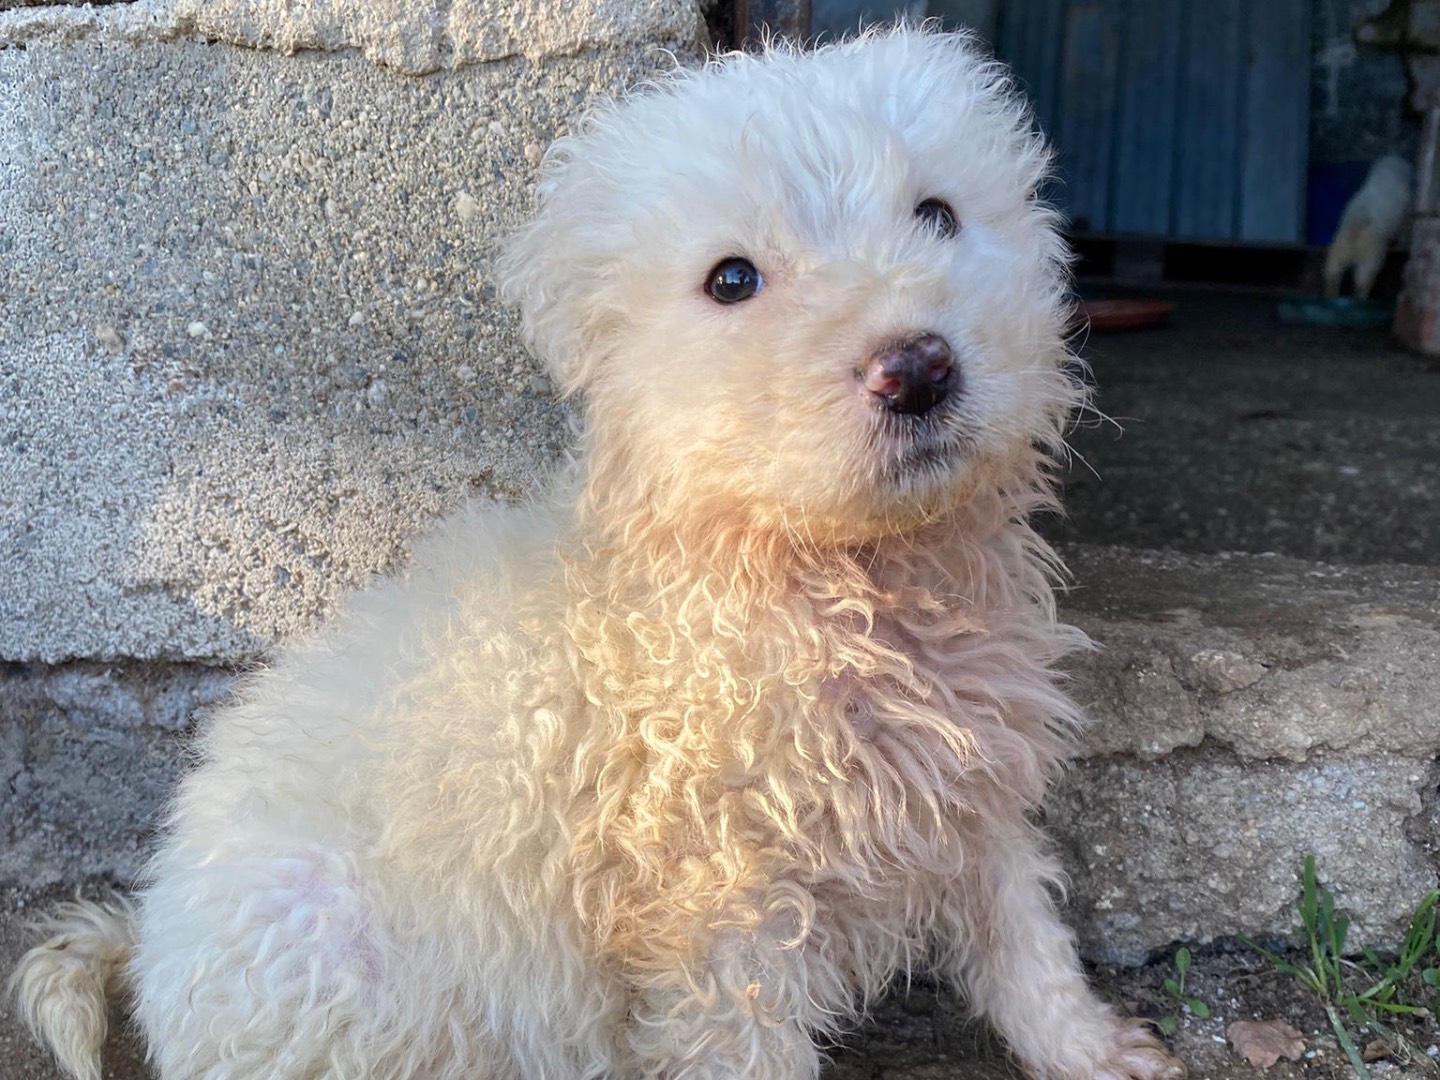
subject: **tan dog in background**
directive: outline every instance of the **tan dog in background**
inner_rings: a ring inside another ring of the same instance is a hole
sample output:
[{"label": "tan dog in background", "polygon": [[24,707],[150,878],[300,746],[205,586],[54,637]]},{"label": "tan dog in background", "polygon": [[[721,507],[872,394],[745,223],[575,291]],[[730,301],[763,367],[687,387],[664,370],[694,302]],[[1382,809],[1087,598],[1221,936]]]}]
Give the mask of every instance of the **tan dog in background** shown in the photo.
[{"label": "tan dog in background", "polygon": [[1050,1080],[1157,1080],[1180,1071],[1142,1024],[1117,1016],[1089,991],[1051,894],[1058,869],[1032,819],[1081,722],[1050,666],[1085,639],[1057,621],[1049,582],[1058,564],[1027,518],[1053,502],[1050,466],[1080,392],[1064,345],[1068,281],[1054,214],[1035,199],[1048,155],[1001,70],[961,37],[903,29],[804,53],[728,57],[597,111],[547,158],[537,219],[512,243],[500,269],[532,345],[586,410],[582,452],[549,493],[526,508],[474,507],[420,547],[408,576],[361,594],[314,641],[287,649],[205,725],[199,765],[183,784],[137,904],[65,908],[14,977],[22,1011],[74,1077],[97,1079],[108,988],[126,993],[165,1080],[453,1078],[803,1080],[817,1076],[823,1052],[901,972],[930,972],[961,987],[1032,1075]]}]

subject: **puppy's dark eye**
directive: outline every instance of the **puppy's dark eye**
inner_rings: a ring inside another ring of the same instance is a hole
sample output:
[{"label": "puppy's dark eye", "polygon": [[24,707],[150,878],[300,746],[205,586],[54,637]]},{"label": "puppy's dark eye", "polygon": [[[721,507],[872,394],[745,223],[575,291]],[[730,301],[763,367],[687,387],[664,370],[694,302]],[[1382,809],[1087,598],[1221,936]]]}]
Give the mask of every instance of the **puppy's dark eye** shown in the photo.
[{"label": "puppy's dark eye", "polygon": [[706,291],[713,299],[722,304],[732,304],[751,298],[763,288],[763,278],[755,266],[747,259],[737,257],[723,260],[711,270],[707,280]]},{"label": "puppy's dark eye", "polygon": [[922,201],[915,207],[915,215],[918,220],[933,230],[942,237],[949,238],[959,234],[960,224],[954,211],[949,204],[939,198],[930,198]]}]

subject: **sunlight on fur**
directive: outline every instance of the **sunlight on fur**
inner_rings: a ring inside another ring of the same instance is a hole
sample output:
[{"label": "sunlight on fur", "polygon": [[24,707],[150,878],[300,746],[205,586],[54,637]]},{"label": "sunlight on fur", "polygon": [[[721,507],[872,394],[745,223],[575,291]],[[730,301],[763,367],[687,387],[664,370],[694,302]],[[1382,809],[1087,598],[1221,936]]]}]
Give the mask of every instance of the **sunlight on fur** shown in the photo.
[{"label": "sunlight on fur", "polygon": [[1030,817],[1062,765],[1081,719],[1051,666],[1086,640],[1057,620],[1050,587],[1059,565],[1028,519],[1054,502],[1050,470],[1082,392],[1064,345],[1068,283],[1055,215],[1035,197],[1049,157],[1003,71],[964,37],[903,28],[801,54],[777,45],[762,56],[729,56],[595,109],[545,160],[536,217],[505,250],[500,272],[531,346],[586,416],[576,460],[529,506],[471,506],[419,546],[409,574],[356,596],[317,638],[284,650],[202,726],[199,764],[182,784],[134,907],[72,906],[56,915],[13,979],[21,1011],[75,1078],[98,1077],[107,993],[124,994],[165,1080],[265,1078],[806,1079],[898,974],[927,972],[954,983],[1036,1078],[1171,1078],[1180,1067],[1139,1023],[1117,1017],[1089,991],[1053,898],[1059,871]]}]

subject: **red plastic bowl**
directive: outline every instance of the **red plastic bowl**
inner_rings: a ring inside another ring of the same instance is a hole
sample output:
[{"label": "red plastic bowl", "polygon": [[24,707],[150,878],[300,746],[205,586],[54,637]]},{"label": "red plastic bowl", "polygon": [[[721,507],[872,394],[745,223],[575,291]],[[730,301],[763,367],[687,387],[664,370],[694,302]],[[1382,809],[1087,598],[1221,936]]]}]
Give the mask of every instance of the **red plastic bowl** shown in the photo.
[{"label": "red plastic bowl", "polygon": [[1079,303],[1073,320],[1078,329],[1087,327],[1093,332],[1111,332],[1158,327],[1168,322],[1175,308],[1174,302],[1155,300],[1116,299],[1083,301]]}]

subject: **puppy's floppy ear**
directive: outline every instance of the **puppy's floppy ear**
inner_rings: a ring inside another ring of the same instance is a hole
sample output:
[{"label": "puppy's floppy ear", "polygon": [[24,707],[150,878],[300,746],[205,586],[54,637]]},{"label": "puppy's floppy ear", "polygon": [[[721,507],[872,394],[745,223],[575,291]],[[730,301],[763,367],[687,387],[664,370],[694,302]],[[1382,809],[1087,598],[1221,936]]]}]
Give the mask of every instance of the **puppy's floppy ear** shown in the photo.
[{"label": "puppy's floppy ear", "polygon": [[591,380],[609,323],[600,285],[606,278],[605,245],[598,242],[608,223],[598,220],[583,195],[589,187],[579,141],[569,137],[556,143],[547,154],[537,192],[537,215],[509,239],[496,262],[502,299],[520,307],[522,335],[527,346],[546,364],[558,388],[567,396],[584,388]]}]

